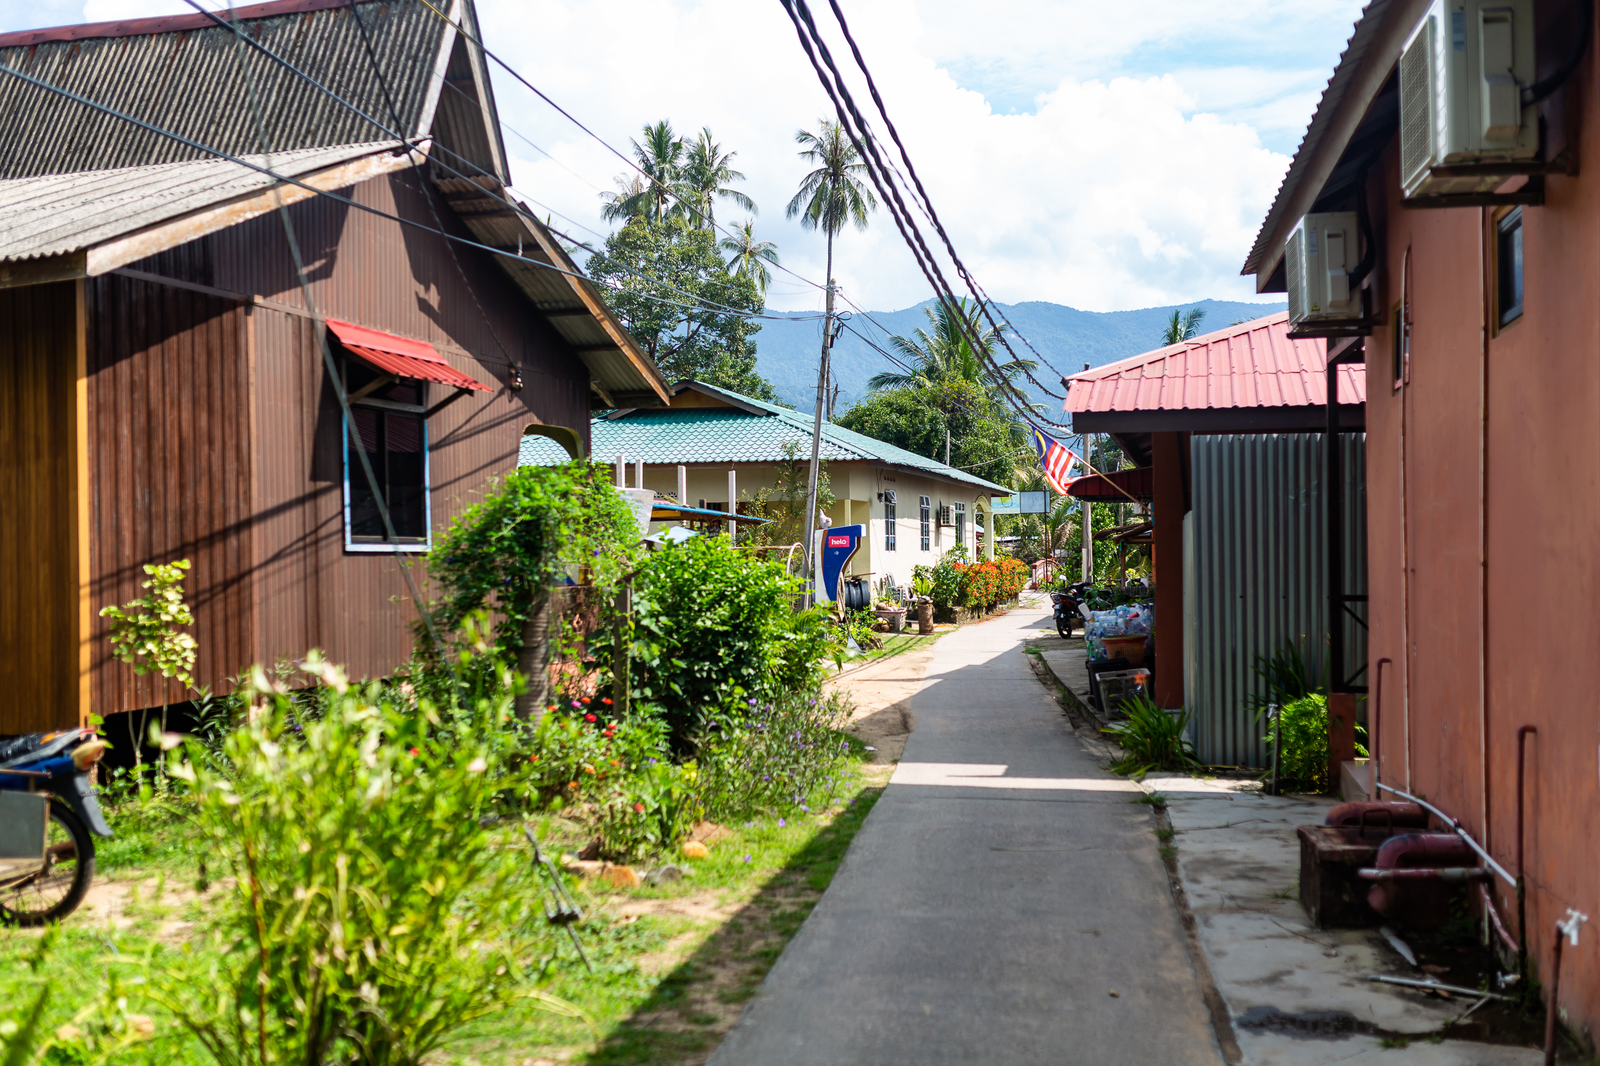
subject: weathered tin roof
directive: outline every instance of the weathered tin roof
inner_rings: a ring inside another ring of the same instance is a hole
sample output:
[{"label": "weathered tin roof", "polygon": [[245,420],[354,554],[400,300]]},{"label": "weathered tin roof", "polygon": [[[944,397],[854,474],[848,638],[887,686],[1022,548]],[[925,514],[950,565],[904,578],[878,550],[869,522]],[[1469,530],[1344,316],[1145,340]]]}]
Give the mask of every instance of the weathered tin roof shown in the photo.
[{"label": "weathered tin roof", "polygon": [[[1326,341],[1290,339],[1287,310],[1070,376],[1065,410],[1073,414],[1112,412],[1188,411],[1251,408],[1326,407]],[[1339,404],[1358,405],[1365,402],[1365,367],[1360,364],[1341,364],[1338,371]]]},{"label": "weathered tin roof", "polygon": [[[349,0],[280,0],[236,9],[251,39],[349,103],[346,107],[271,57],[240,42],[234,30],[200,13],[0,34],[0,64],[225,153],[241,157],[263,149],[256,102],[276,166],[286,158],[322,159],[317,150],[351,150],[394,138],[377,123],[392,123],[390,100],[399,116],[398,133],[431,143],[429,176],[481,244],[516,254],[493,256],[589,368],[596,390],[606,404],[652,404],[666,399],[666,381],[628,333],[540,222],[502,202],[510,179],[493,94],[484,58],[428,0],[359,0],[360,15],[373,44],[370,58]],[[34,198],[47,194],[37,185],[15,185],[0,206],[0,230],[19,229],[15,242],[0,242],[0,286],[98,274],[132,260],[117,254],[77,256],[78,250],[148,228],[156,213],[180,201],[196,211],[201,195],[184,193],[188,173],[212,172],[229,188],[249,193],[246,169],[13,77],[0,76],[0,181],[49,177],[60,184],[69,218],[39,219]],[[72,199],[97,186],[108,194],[106,218],[89,234],[88,205]],[[70,245],[71,258],[25,273],[6,269],[7,258],[46,257]],[[150,209],[116,195],[145,181],[159,192]],[[447,7],[471,36],[479,32],[472,0]],[[176,226],[165,231],[173,246],[201,234]],[[458,178],[441,169],[441,161],[473,177]],[[100,185],[91,172],[117,172]]]},{"label": "weathered tin roof", "polygon": [[[726,400],[731,406],[621,411],[591,421],[591,450],[596,461],[609,462],[621,454],[630,462],[642,461],[647,464],[776,463],[798,455],[809,458],[813,416],[767,403],[696,381],[692,388]],[[1007,495],[1011,490],[971,474],[825,421],[818,456],[827,461],[870,461],[904,468]],[[524,436],[518,465],[555,465],[571,461],[563,448],[554,441],[542,436]]]},{"label": "weathered tin roof", "polygon": [[[168,163],[0,180],[0,215],[7,223],[0,231],[0,261],[28,259],[74,252],[150,226],[256,194],[277,184],[271,177],[226,160],[212,157]],[[257,153],[240,157],[282,174],[299,177],[362,157],[401,150],[398,141],[301,149],[268,157]]]}]

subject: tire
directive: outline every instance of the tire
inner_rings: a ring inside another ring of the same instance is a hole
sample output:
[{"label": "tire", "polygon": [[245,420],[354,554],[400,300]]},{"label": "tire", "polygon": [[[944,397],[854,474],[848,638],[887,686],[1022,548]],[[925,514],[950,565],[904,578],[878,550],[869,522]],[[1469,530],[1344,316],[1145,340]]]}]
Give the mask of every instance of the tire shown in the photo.
[{"label": "tire", "polygon": [[47,845],[57,850],[71,844],[71,857],[62,859],[58,850],[31,876],[24,878],[6,878],[0,885],[0,922],[15,926],[37,926],[60,920],[73,912],[82,902],[94,877],[95,867],[94,839],[88,829],[68,807],[57,799],[51,799],[47,829]]},{"label": "tire", "polygon": [[1071,628],[1069,624],[1064,624],[1058,620],[1056,626],[1059,636],[1064,639],[1070,639],[1071,635]]}]

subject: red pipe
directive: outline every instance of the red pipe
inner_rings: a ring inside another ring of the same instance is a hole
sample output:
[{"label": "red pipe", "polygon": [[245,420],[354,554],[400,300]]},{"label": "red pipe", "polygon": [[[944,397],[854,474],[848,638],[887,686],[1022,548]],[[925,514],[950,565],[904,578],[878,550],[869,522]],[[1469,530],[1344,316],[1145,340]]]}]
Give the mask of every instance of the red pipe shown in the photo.
[{"label": "red pipe", "polygon": [[1480,883],[1479,888],[1480,899],[1485,912],[1495,932],[1510,951],[1520,957],[1520,951],[1518,943],[1514,940],[1506,929],[1494,905],[1491,893],[1487,884]]},{"label": "red pipe", "polygon": [[1380,764],[1378,760],[1379,730],[1381,716],[1383,687],[1383,665],[1392,665],[1392,660],[1386,656],[1377,660],[1375,667],[1376,677],[1374,705],[1369,726],[1369,758],[1372,769],[1372,799],[1378,798],[1376,785],[1380,775]]},{"label": "red pipe", "polygon": [[1368,828],[1392,830],[1396,827],[1426,829],[1428,824],[1428,815],[1420,806],[1407,802],[1387,801],[1341,803],[1329,810],[1324,821],[1325,826],[1361,826],[1364,830]]},{"label": "red pipe", "polygon": [[1526,739],[1529,734],[1537,734],[1537,727],[1530,725],[1522,725],[1517,732],[1518,759],[1517,764],[1516,858],[1517,868],[1516,888],[1519,930],[1517,940],[1523,946],[1519,952],[1519,972],[1525,988],[1528,980],[1528,972],[1526,946],[1527,942],[1524,812],[1525,808],[1525,761]]},{"label": "red pipe", "polygon": [[1396,875],[1383,872],[1418,866],[1436,869],[1444,867],[1476,868],[1475,855],[1458,835],[1451,833],[1410,833],[1392,837],[1378,849],[1373,872],[1384,879],[1372,887],[1367,896],[1368,904],[1380,914],[1388,915],[1398,901],[1399,887],[1390,879]]},{"label": "red pipe", "polygon": [[1567,934],[1562,925],[1558,922],[1555,927],[1556,933],[1554,945],[1546,1016],[1544,1050],[1544,1066],[1554,1066],[1556,1053],[1556,1026],[1558,1011],[1558,994],[1563,941]]}]

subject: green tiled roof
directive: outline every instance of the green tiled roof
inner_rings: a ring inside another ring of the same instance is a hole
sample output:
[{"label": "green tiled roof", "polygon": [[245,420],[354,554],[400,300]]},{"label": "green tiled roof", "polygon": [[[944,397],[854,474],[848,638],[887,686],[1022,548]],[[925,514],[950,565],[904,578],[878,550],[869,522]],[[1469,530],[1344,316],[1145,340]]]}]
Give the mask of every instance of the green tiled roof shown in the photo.
[{"label": "green tiled roof", "polygon": [[[803,456],[808,456],[814,417],[700,383],[696,387],[741,406],[658,410],[641,409],[591,420],[591,450],[597,462],[613,461],[620,454],[630,463],[673,464],[779,462],[785,458],[785,444],[794,444]],[[917,470],[934,476],[973,485],[995,494],[1009,494],[1011,490],[968,473],[853,431],[824,422],[819,457],[831,461],[871,461]],[[550,438],[529,435],[522,440],[519,465],[555,465],[569,460],[565,450]]]}]

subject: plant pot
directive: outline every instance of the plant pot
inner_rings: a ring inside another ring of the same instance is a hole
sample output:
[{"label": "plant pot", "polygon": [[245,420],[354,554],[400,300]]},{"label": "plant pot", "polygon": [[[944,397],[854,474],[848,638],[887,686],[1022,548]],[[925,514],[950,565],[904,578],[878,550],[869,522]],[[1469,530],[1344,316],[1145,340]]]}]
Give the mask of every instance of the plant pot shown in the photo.
[{"label": "plant pot", "polygon": [[885,628],[887,632],[898,633],[903,632],[906,612],[901,610],[880,609],[877,613],[877,619]]},{"label": "plant pot", "polygon": [[931,601],[922,601],[917,604],[918,631],[920,635],[930,635],[934,632],[933,605]]},{"label": "plant pot", "polygon": [[1144,664],[1147,634],[1130,634],[1118,636],[1107,636],[1102,638],[1108,658],[1125,658],[1132,667],[1138,668]]}]

